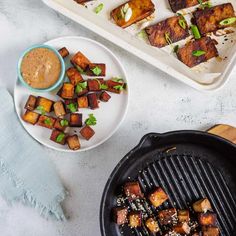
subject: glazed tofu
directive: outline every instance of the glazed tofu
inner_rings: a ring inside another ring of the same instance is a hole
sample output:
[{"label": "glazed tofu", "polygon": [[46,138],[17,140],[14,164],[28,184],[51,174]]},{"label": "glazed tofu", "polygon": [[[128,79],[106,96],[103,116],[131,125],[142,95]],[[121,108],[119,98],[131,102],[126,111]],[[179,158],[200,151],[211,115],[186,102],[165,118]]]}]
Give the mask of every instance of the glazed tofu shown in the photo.
[{"label": "glazed tofu", "polygon": [[87,84],[88,82],[88,87],[89,91],[100,91],[101,89],[101,84],[99,80],[95,79],[88,79]]},{"label": "glazed tofu", "polygon": [[126,196],[132,199],[141,198],[145,197],[144,196],[142,192],[140,187],[139,182],[135,181],[137,182],[129,182],[125,183],[124,187],[124,191]]},{"label": "glazed tofu", "polygon": [[53,130],[51,135],[50,140],[51,140],[59,144],[64,145],[65,145],[66,139],[66,134],[64,132],[57,130]]},{"label": "glazed tofu", "polygon": [[54,103],[53,106],[54,112],[57,117],[62,117],[66,115],[65,106],[64,108],[64,103],[62,101],[58,101]]},{"label": "glazed tofu", "polygon": [[73,99],[65,100],[65,105],[66,113],[73,113],[77,111],[78,111],[78,105],[76,97],[75,99]]},{"label": "glazed tofu", "polygon": [[219,5],[210,8],[206,8],[203,10],[199,10],[193,13],[194,19],[197,26],[202,36],[210,32],[213,32],[221,28],[224,28],[230,26],[228,25],[221,25],[219,24],[222,20],[233,17],[235,16],[234,11],[234,9],[231,3],[227,3]]},{"label": "glazed tofu", "polygon": [[200,213],[198,216],[198,221],[200,225],[204,226],[213,225],[213,226],[216,225],[216,220],[217,218],[215,213],[209,212],[205,212],[207,213]]},{"label": "glazed tofu", "polygon": [[60,95],[58,95],[64,99],[72,99],[74,95],[74,85],[70,83],[64,83],[60,91]]},{"label": "glazed tofu", "polygon": [[70,83],[74,85],[75,87],[78,83],[83,82],[83,78],[77,69],[73,67],[72,67],[68,69],[67,68],[66,74],[70,81]]},{"label": "glazed tofu", "polygon": [[71,63],[78,69],[82,72],[84,72],[89,64],[91,63],[89,59],[83,54],[81,53],[83,52],[77,52],[71,59]]},{"label": "glazed tofu", "polygon": [[219,236],[220,234],[219,228],[214,226],[204,226],[206,227],[202,227],[202,234],[203,232],[202,236]]},{"label": "glazed tofu", "polygon": [[120,81],[116,81],[112,79],[110,80],[108,80],[104,82],[107,88],[106,89],[107,91],[115,93],[120,94],[123,89],[125,85],[125,82],[124,84],[123,80],[119,82]]},{"label": "glazed tofu", "polygon": [[168,196],[164,191],[162,188],[158,187],[155,191],[150,194],[148,198],[150,202],[151,202],[154,207],[158,207],[164,203],[164,202],[168,200]]},{"label": "glazed tofu", "polygon": [[193,206],[194,211],[200,213],[204,213],[213,209],[212,208],[210,201],[206,198],[202,198],[204,199],[201,199],[194,203]]},{"label": "glazed tofu", "polygon": [[40,97],[37,97],[36,108],[37,109],[42,110],[40,111],[44,110],[43,111],[48,113],[51,112],[53,105],[54,102],[53,101],[43,97],[38,96]]},{"label": "glazed tofu", "polygon": [[173,231],[179,234],[189,235],[191,230],[190,226],[185,222],[183,223],[178,223],[177,225],[173,226]]},{"label": "glazed tofu", "polygon": [[63,58],[67,57],[69,54],[69,52],[67,48],[65,47],[62,48],[58,50],[58,51],[62,57]]},{"label": "glazed tofu", "polygon": [[100,100],[104,102],[108,102],[110,100],[111,96],[105,91],[103,91],[100,95]]},{"label": "glazed tofu", "polygon": [[113,208],[113,218],[115,223],[119,225],[123,225],[123,224],[127,223],[128,219],[127,217],[128,213],[128,211],[127,207],[115,207],[117,208]]},{"label": "glazed tofu", "polygon": [[[169,0],[169,3],[171,8],[173,12],[176,12],[182,9],[188,8],[199,4],[199,0]],[[205,2],[208,0],[204,0],[201,2]]]},{"label": "glazed tofu", "polygon": [[88,100],[87,96],[81,96],[83,97],[78,97],[77,100],[79,109],[80,108],[88,108]]},{"label": "glazed tofu", "polygon": [[158,212],[158,218],[161,225],[165,225],[174,224],[177,222],[177,212],[175,208],[172,208],[168,209],[162,210]]},{"label": "glazed tofu", "polygon": [[71,113],[70,116],[69,121],[70,127],[82,127],[82,114],[76,113]]},{"label": "glazed tofu", "polygon": [[54,128],[61,131],[65,131],[65,130],[69,125],[69,123],[67,119],[62,119],[58,118],[54,124]]},{"label": "glazed tofu", "polygon": [[22,117],[22,119],[26,122],[34,125],[36,124],[38,120],[40,115],[37,113],[32,111],[26,110],[26,111]]},{"label": "glazed tofu", "polygon": [[135,212],[131,212],[128,216],[129,225],[132,229],[133,228],[141,227],[142,221],[142,216],[141,212],[137,212],[139,211]]},{"label": "glazed tofu", "polygon": [[95,109],[99,108],[98,99],[97,98],[97,94],[95,93],[91,93],[87,95],[90,108],[93,109]]},{"label": "glazed tofu", "polygon": [[188,27],[187,23],[183,17],[184,16],[175,16],[169,18],[154,25],[147,27],[145,30],[148,36],[149,41],[151,45],[160,48],[168,45],[169,44],[174,43],[183,39],[184,39],[189,36]]},{"label": "glazed tofu", "polygon": [[53,117],[48,116],[44,115],[40,115],[40,116],[37,122],[37,125],[50,129],[53,129],[54,124],[56,121],[57,120]]},{"label": "glazed tofu", "polygon": [[153,218],[148,218],[145,223],[145,224],[149,231],[150,232],[154,234],[160,231],[160,229],[157,221]]},{"label": "glazed tofu", "polygon": [[181,222],[189,222],[190,220],[190,214],[189,210],[178,210],[178,215],[177,213],[178,217],[178,221]]},{"label": "glazed tofu", "polygon": [[33,111],[36,107],[37,97],[36,97],[32,95],[31,94],[28,98],[28,99],[24,107],[26,109],[30,111]]},{"label": "glazed tofu", "polygon": [[79,135],[71,135],[73,136],[68,136],[66,140],[69,148],[72,150],[76,150],[80,149],[80,142],[78,136]]},{"label": "glazed tofu", "polygon": [[[111,12],[111,17],[117,25],[123,28],[125,28],[149,16],[155,11],[155,7],[152,1],[150,0],[131,0],[119,6],[113,10]],[[130,11],[130,18],[128,15]]]},{"label": "glazed tofu", "polygon": [[89,64],[86,70],[86,74],[89,76],[106,76],[106,65],[102,63],[93,63]]},{"label": "glazed tofu", "polygon": [[82,136],[83,137],[87,140],[91,139],[92,137],[95,133],[95,131],[89,126],[87,125],[83,127],[80,131],[80,133]]},{"label": "glazed tofu", "polygon": [[[218,56],[218,52],[216,46],[215,47],[216,42],[217,41],[213,40],[209,37],[204,37],[202,38],[188,43],[177,51],[177,58],[189,67],[193,67],[199,64],[207,61],[210,59]],[[201,51],[205,54],[199,56],[193,54],[198,52]]]}]

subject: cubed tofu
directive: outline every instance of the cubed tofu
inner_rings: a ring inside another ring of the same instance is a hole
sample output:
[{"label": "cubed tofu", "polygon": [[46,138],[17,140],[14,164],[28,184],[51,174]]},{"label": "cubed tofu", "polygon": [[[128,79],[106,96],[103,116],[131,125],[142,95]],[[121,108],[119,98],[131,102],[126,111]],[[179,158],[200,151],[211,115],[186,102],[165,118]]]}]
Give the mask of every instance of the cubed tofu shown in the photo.
[{"label": "cubed tofu", "polygon": [[190,214],[189,210],[178,210],[178,215],[177,213],[178,217],[178,221],[181,222],[189,222],[190,220]]},{"label": "cubed tofu", "polygon": [[88,79],[87,83],[88,81],[88,87],[89,91],[100,91],[101,89],[101,84],[99,80],[95,79]]},{"label": "cubed tofu", "polygon": [[26,122],[34,125],[36,124],[38,120],[40,115],[37,113],[32,111],[26,110],[26,111],[22,117],[22,119]]},{"label": "cubed tofu", "polygon": [[80,108],[88,108],[88,100],[87,96],[81,96],[83,97],[78,97],[77,100],[79,109]]},{"label": "cubed tofu", "polygon": [[72,113],[71,112],[69,121],[70,127],[82,127],[82,114],[78,113]]},{"label": "cubed tofu", "polygon": [[99,108],[99,105],[97,95],[96,93],[91,93],[87,95],[89,104],[89,106],[91,109],[95,109]]},{"label": "cubed tofu", "polygon": [[157,189],[150,194],[148,198],[150,202],[151,202],[153,206],[158,207],[164,203],[164,202],[168,200],[168,196],[164,191],[162,188],[158,187]]},{"label": "cubed tofu", "polygon": [[[193,41],[192,41],[188,43],[177,51],[177,58],[189,67],[193,67],[203,62],[205,62],[214,57],[218,57],[218,52],[216,46],[215,47],[216,41],[212,39],[209,37],[203,37],[203,38]],[[205,53],[199,56],[193,54],[199,51],[203,51],[201,52]]]},{"label": "cubed tofu", "polygon": [[162,210],[158,212],[158,218],[161,225],[166,225],[175,224],[177,221],[177,212],[175,208],[172,208],[168,209]]},{"label": "cubed tofu", "polygon": [[218,236],[220,235],[220,231],[218,227],[212,226],[204,226],[206,227],[202,227],[202,234],[203,232],[202,236]]},{"label": "cubed tofu", "polygon": [[184,222],[180,223],[177,223],[179,224],[173,226],[173,231],[179,234],[189,235],[191,230],[190,225],[189,227],[188,223]]},{"label": "cubed tofu", "polygon": [[77,52],[71,59],[71,63],[75,66],[80,70],[81,70],[81,72],[85,71],[88,65],[91,63],[89,59],[83,54],[81,53],[83,52]]},{"label": "cubed tofu", "polygon": [[73,113],[77,111],[78,111],[78,105],[76,97],[75,99],[73,99],[65,100],[65,105],[66,113]]},{"label": "cubed tofu", "polygon": [[141,227],[142,221],[142,216],[141,212],[137,211],[138,212],[131,212],[128,216],[129,225],[132,229],[133,228]]},{"label": "cubed tofu", "polygon": [[89,126],[87,125],[83,127],[80,131],[80,133],[82,136],[83,137],[87,140],[91,139],[92,137],[95,133],[95,131]]},{"label": "cubed tofu", "polygon": [[58,51],[63,58],[67,57],[69,54],[69,52],[67,48],[65,47],[62,48],[58,50]]},{"label": "cubed tofu", "polygon": [[62,101],[58,101],[53,104],[54,112],[57,117],[62,117],[66,115],[65,107],[63,102]]},{"label": "cubed tofu", "polygon": [[61,131],[65,131],[65,130],[69,125],[69,121],[66,119],[62,119],[58,118],[54,124],[54,128]]},{"label": "cubed tofu", "polygon": [[128,211],[127,207],[115,207],[117,208],[113,208],[113,218],[115,223],[119,225],[123,225],[123,224],[127,223],[128,219],[127,217],[128,213]]},{"label": "cubed tofu", "polygon": [[205,226],[213,225],[214,226],[216,225],[216,221],[217,217],[215,213],[209,212],[205,212],[207,213],[199,213],[198,217],[198,221],[200,225]]},{"label": "cubed tofu", "polygon": [[37,96],[36,109],[40,108],[39,110],[43,111],[48,113],[51,112],[53,105],[54,102],[52,100],[42,97],[39,96],[38,98]]},{"label": "cubed tofu", "polygon": [[[169,0],[169,3],[171,8],[173,12],[176,12],[182,9],[188,8],[199,4],[200,1],[198,0]],[[205,2],[209,0],[207,0],[202,0],[202,2]]]},{"label": "cubed tofu", "polygon": [[111,96],[105,91],[103,91],[100,95],[100,97],[99,97],[101,101],[106,102],[108,102],[110,100]]},{"label": "cubed tofu", "polygon": [[126,196],[132,199],[141,198],[145,197],[144,196],[144,195],[141,190],[140,185],[138,181],[134,181],[136,182],[129,182],[125,183],[124,188],[124,192]]},{"label": "cubed tofu", "polygon": [[109,80],[105,81],[104,80],[104,84],[105,84],[107,88],[106,89],[107,91],[115,93],[120,94],[123,89],[125,85],[123,81],[121,82],[116,81],[112,79]]},{"label": "cubed tofu", "polygon": [[40,116],[37,122],[37,125],[50,129],[53,129],[54,125],[54,124],[56,121],[57,120],[53,117],[48,116],[44,115],[40,115]]},{"label": "cubed tofu", "polygon": [[72,99],[74,95],[74,85],[70,83],[64,83],[62,87],[60,92],[60,96],[64,99]]},{"label": "cubed tofu", "polygon": [[30,111],[33,111],[36,107],[37,97],[36,97],[32,95],[29,96],[24,108]]},{"label": "cubed tofu", "polygon": [[148,36],[149,41],[151,45],[160,48],[179,41],[189,36],[188,27],[187,23],[184,18],[183,16],[173,16],[154,25],[150,26],[148,26],[145,30]]},{"label": "cubed tofu", "polygon": [[222,20],[233,17],[235,16],[234,9],[231,3],[227,3],[223,4],[201,10],[195,11],[193,14],[195,22],[201,34],[201,35],[205,35],[210,32],[213,32],[217,30],[223,28],[231,26],[229,25],[223,25],[219,24]]},{"label": "cubed tofu", "polygon": [[77,69],[73,67],[69,67],[71,68],[67,69],[66,73],[68,78],[69,78],[71,85],[72,83],[75,87],[78,83],[83,82],[83,78]]},{"label": "cubed tofu", "polygon": [[146,227],[148,228],[149,232],[154,233],[152,234],[159,232],[160,230],[158,223],[154,218],[148,218],[145,223]]},{"label": "cubed tofu", "polygon": [[[155,11],[155,7],[152,1],[150,0],[131,0],[119,6],[111,11],[111,17],[117,25],[123,28],[125,28],[149,16]],[[128,20],[126,14],[125,12],[124,14],[125,9],[127,12],[127,9],[125,8],[131,9],[131,15]]]},{"label": "cubed tofu", "polygon": [[212,208],[210,201],[206,198],[202,198],[204,199],[201,199],[197,201],[193,204],[193,208],[195,212],[202,213],[204,213],[213,209]]},{"label": "cubed tofu", "polygon": [[70,149],[72,150],[76,150],[80,149],[80,142],[78,136],[79,135],[71,135],[73,136],[68,136],[66,140],[67,140],[67,143]]},{"label": "cubed tofu", "polygon": [[53,130],[51,135],[50,140],[51,140],[59,144],[64,145],[65,145],[66,139],[66,134],[64,132],[57,130]]},{"label": "cubed tofu", "polygon": [[102,63],[90,63],[86,69],[86,74],[89,76],[106,76],[106,65]]}]

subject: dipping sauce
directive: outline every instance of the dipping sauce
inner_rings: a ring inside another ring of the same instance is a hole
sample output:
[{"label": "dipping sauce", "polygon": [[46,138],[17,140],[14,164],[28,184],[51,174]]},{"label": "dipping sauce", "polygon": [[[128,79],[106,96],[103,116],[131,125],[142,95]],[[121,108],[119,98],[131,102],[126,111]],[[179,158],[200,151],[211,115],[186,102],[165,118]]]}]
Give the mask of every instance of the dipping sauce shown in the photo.
[{"label": "dipping sauce", "polygon": [[21,74],[24,80],[27,84],[33,88],[38,89],[45,89],[50,87],[56,83],[60,76],[61,70],[61,64],[59,59],[57,55],[51,50],[47,48],[35,48],[28,52],[23,58],[21,64]]}]

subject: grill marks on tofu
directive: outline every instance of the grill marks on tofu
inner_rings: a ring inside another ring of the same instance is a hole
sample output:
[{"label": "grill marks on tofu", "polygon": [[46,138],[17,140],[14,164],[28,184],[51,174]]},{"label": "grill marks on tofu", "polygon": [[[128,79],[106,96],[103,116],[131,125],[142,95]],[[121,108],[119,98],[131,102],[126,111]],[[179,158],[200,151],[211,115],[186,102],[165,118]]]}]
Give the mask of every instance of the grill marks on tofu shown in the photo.
[{"label": "grill marks on tofu", "polygon": [[[214,57],[218,56],[218,52],[216,46],[215,47],[216,42],[209,37],[205,37],[198,40],[191,42],[190,42],[183,47],[178,50],[177,55],[178,59],[188,66],[191,67],[195,66],[203,62],[205,62]],[[198,51],[199,50],[203,51],[206,53],[200,56],[194,56],[193,53],[194,51]]]},{"label": "grill marks on tofu", "polygon": [[[168,43],[166,39],[166,35],[167,33],[169,37],[173,43],[181,40],[184,39],[189,36],[188,27],[187,23],[182,16],[174,16],[160,22],[154,25],[147,27],[145,30],[148,36],[149,41],[152,46],[158,47],[160,48],[168,45]],[[185,25],[186,25],[185,29],[180,26],[179,22],[180,20],[184,20]]]},{"label": "grill marks on tofu", "polygon": [[[199,1],[197,0],[169,0],[169,3],[171,8],[173,12],[176,12],[182,9],[188,8],[199,4]],[[203,2],[205,2],[208,0],[203,0]]]},{"label": "grill marks on tofu", "polygon": [[227,3],[208,8],[203,9],[205,10],[197,10],[197,11],[193,13],[194,19],[198,27],[201,34],[204,35],[209,32],[213,32],[221,28],[225,28],[229,26],[229,25],[224,26],[219,24],[222,20],[235,16],[233,7],[231,3]]}]

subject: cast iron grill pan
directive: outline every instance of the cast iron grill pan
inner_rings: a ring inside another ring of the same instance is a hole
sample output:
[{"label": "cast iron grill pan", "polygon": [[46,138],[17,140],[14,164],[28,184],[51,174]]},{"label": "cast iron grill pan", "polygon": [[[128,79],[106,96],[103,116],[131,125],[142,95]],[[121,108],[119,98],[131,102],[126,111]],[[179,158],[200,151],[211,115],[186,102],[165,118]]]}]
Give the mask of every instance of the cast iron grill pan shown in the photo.
[{"label": "cast iron grill pan", "polygon": [[127,226],[119,227],[112,221],[111,211],[117,204],[117,197],[120,194],[123,184],[131,180],[138,180],[145,195],[153,190],[156,186],[161,186],[167,193],[170,199],[158,209],[153,208],[151,205],[144,201],[133,202],[130,206],[133,210],[144,209],[147,215],[155,215],[158,210],[174,207],[181,209],[186,209],[195,201],[201,198],[206,197],[210,199],[214,210],[217,214],[218,220],[218,224],[222,236],[232,236],[236,235],[236,203],[235,199],[236,187],[236,146],[224,139],[204,132],[188,131],[177,131],[164,134],[156,134],[152,133],[144,136],[138,146],[136,147],[121,160],[111,175],[106,185],[101,204],[100,218],[101,232],[103,236],[117,236],[121,234],[125,236],[132,235],[142,236],[149,234],[145,227],[135,229],[131,229]]}]

